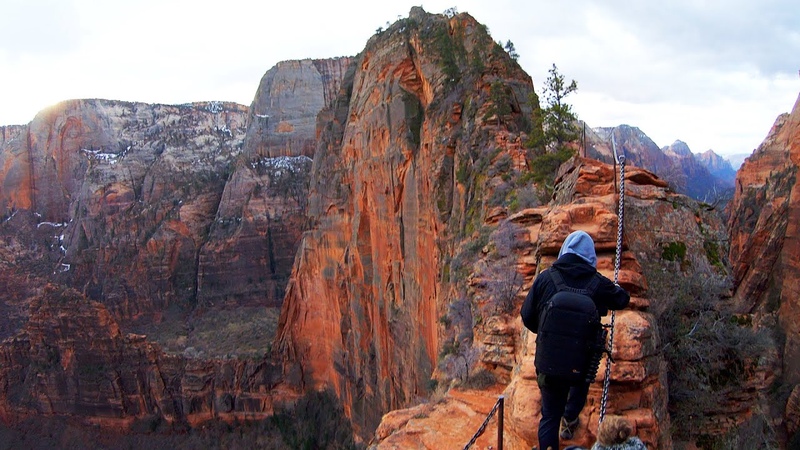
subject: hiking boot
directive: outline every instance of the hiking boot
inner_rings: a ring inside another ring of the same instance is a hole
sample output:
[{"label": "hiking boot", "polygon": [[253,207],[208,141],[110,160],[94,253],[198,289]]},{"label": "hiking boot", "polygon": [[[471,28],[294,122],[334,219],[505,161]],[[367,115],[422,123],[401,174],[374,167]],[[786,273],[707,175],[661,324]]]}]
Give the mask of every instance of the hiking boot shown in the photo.
[{"label": "hiking boot", "polygon": [[574,420],[570,421],[563,417],[562,416],[560,427],[560,436],[562,439],[569,440],[573,438],[575,430],[576,430],[579,424],[579,418],[575,418]]}]

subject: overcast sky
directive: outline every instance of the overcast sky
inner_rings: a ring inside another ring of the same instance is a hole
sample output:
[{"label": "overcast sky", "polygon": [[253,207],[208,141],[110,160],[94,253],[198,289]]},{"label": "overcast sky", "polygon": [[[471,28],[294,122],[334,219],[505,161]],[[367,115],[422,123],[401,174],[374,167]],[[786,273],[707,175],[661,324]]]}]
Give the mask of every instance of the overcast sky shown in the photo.
[{"label": "overcast sky", "polygon": [[663,1],[583,0],[381,1],[371,0],[305,1],[225,0],[0,0],[0,125],[26,124],[41,110],[59,101],[77,98],[97,98],[171,104],[220,99],[250,105],[262,75],[280,60],[357,55],[377,29],[406,16],[415,4],[434,14],[452,8],[468,13],[487,26],[495,41],[513,41],[522,67],[530,74],[539,93],[553,63],[566,78],[577,80],[579,90],[566,100],[590,127],[635,125],[662,147],[681,139],[696,153],[711,149],[722,155],[749,153],[763,140],[778,115],[791,110],[800,93],[800,9],[795,0],[677,0]]}]

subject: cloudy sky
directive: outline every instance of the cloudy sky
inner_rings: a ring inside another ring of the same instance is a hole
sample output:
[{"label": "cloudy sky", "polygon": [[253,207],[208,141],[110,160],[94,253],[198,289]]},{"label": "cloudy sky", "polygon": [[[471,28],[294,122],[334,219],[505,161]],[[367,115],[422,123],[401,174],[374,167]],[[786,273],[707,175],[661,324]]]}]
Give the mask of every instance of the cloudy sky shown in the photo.
[{"label": "cloudy sky", "polygon": [[281,60],[356,55],[378,28],[406,16],[415,4],[437,14],[449,8],[468,13],[487,26],[495,41],[512,41],[539,93],[553,63],[562,74],[578,82],[578,91],[566,99],[590,127],[625,125],[637,126],[661,147],[682,139],[696,153],[711,149],[722,155],[749,153],[761,143],[778,115],[791,110],[800,93],[800,9],[794,0],[681,0],[660,1],[586,0],[377,1],[371,0],[307,1],[224,0],[0,0],[0,125],[26,124],[43,108],[69,98],[97,98],[171,104],[208,100],[225,100],[250,105],[262,74]]}]

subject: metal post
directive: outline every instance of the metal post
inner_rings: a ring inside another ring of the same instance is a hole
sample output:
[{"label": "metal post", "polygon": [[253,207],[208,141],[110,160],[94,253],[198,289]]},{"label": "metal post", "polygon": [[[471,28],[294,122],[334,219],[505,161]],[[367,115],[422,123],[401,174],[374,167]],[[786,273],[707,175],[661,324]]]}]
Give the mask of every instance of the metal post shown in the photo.
[{"label": "metal post", "polygon": [[497,438],[498,442],[498,450],[503,450],[503,439],[504,405],[504,397],[505,396],[501,395],[498,401],[499,405],[498,406],[498,434]]},{"label": "metal post", "polygon": [[586,124],[587,123],[583,122],[582,141],[582,157],[587,157],[586,148]]}]

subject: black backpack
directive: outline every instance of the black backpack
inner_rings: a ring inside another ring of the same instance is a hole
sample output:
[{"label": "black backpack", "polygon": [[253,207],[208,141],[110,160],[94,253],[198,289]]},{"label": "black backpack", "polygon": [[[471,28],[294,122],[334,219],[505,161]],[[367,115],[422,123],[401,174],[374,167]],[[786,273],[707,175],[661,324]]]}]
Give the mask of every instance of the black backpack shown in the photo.
[{"label": "black backpack", "polygon": [[599,277],[595,275],[584,289],[573,288],[566,285],[560,273],[554,268],[549,268],[549,272],[557,290],[540,311],[536,344],[535,365],[538,373],[558,378],[572,383],[585,382],[590,383],[594,380],[602,353],[605,349],[605,330],[602,325],[597,307],[592,298],[599,284]]}]

